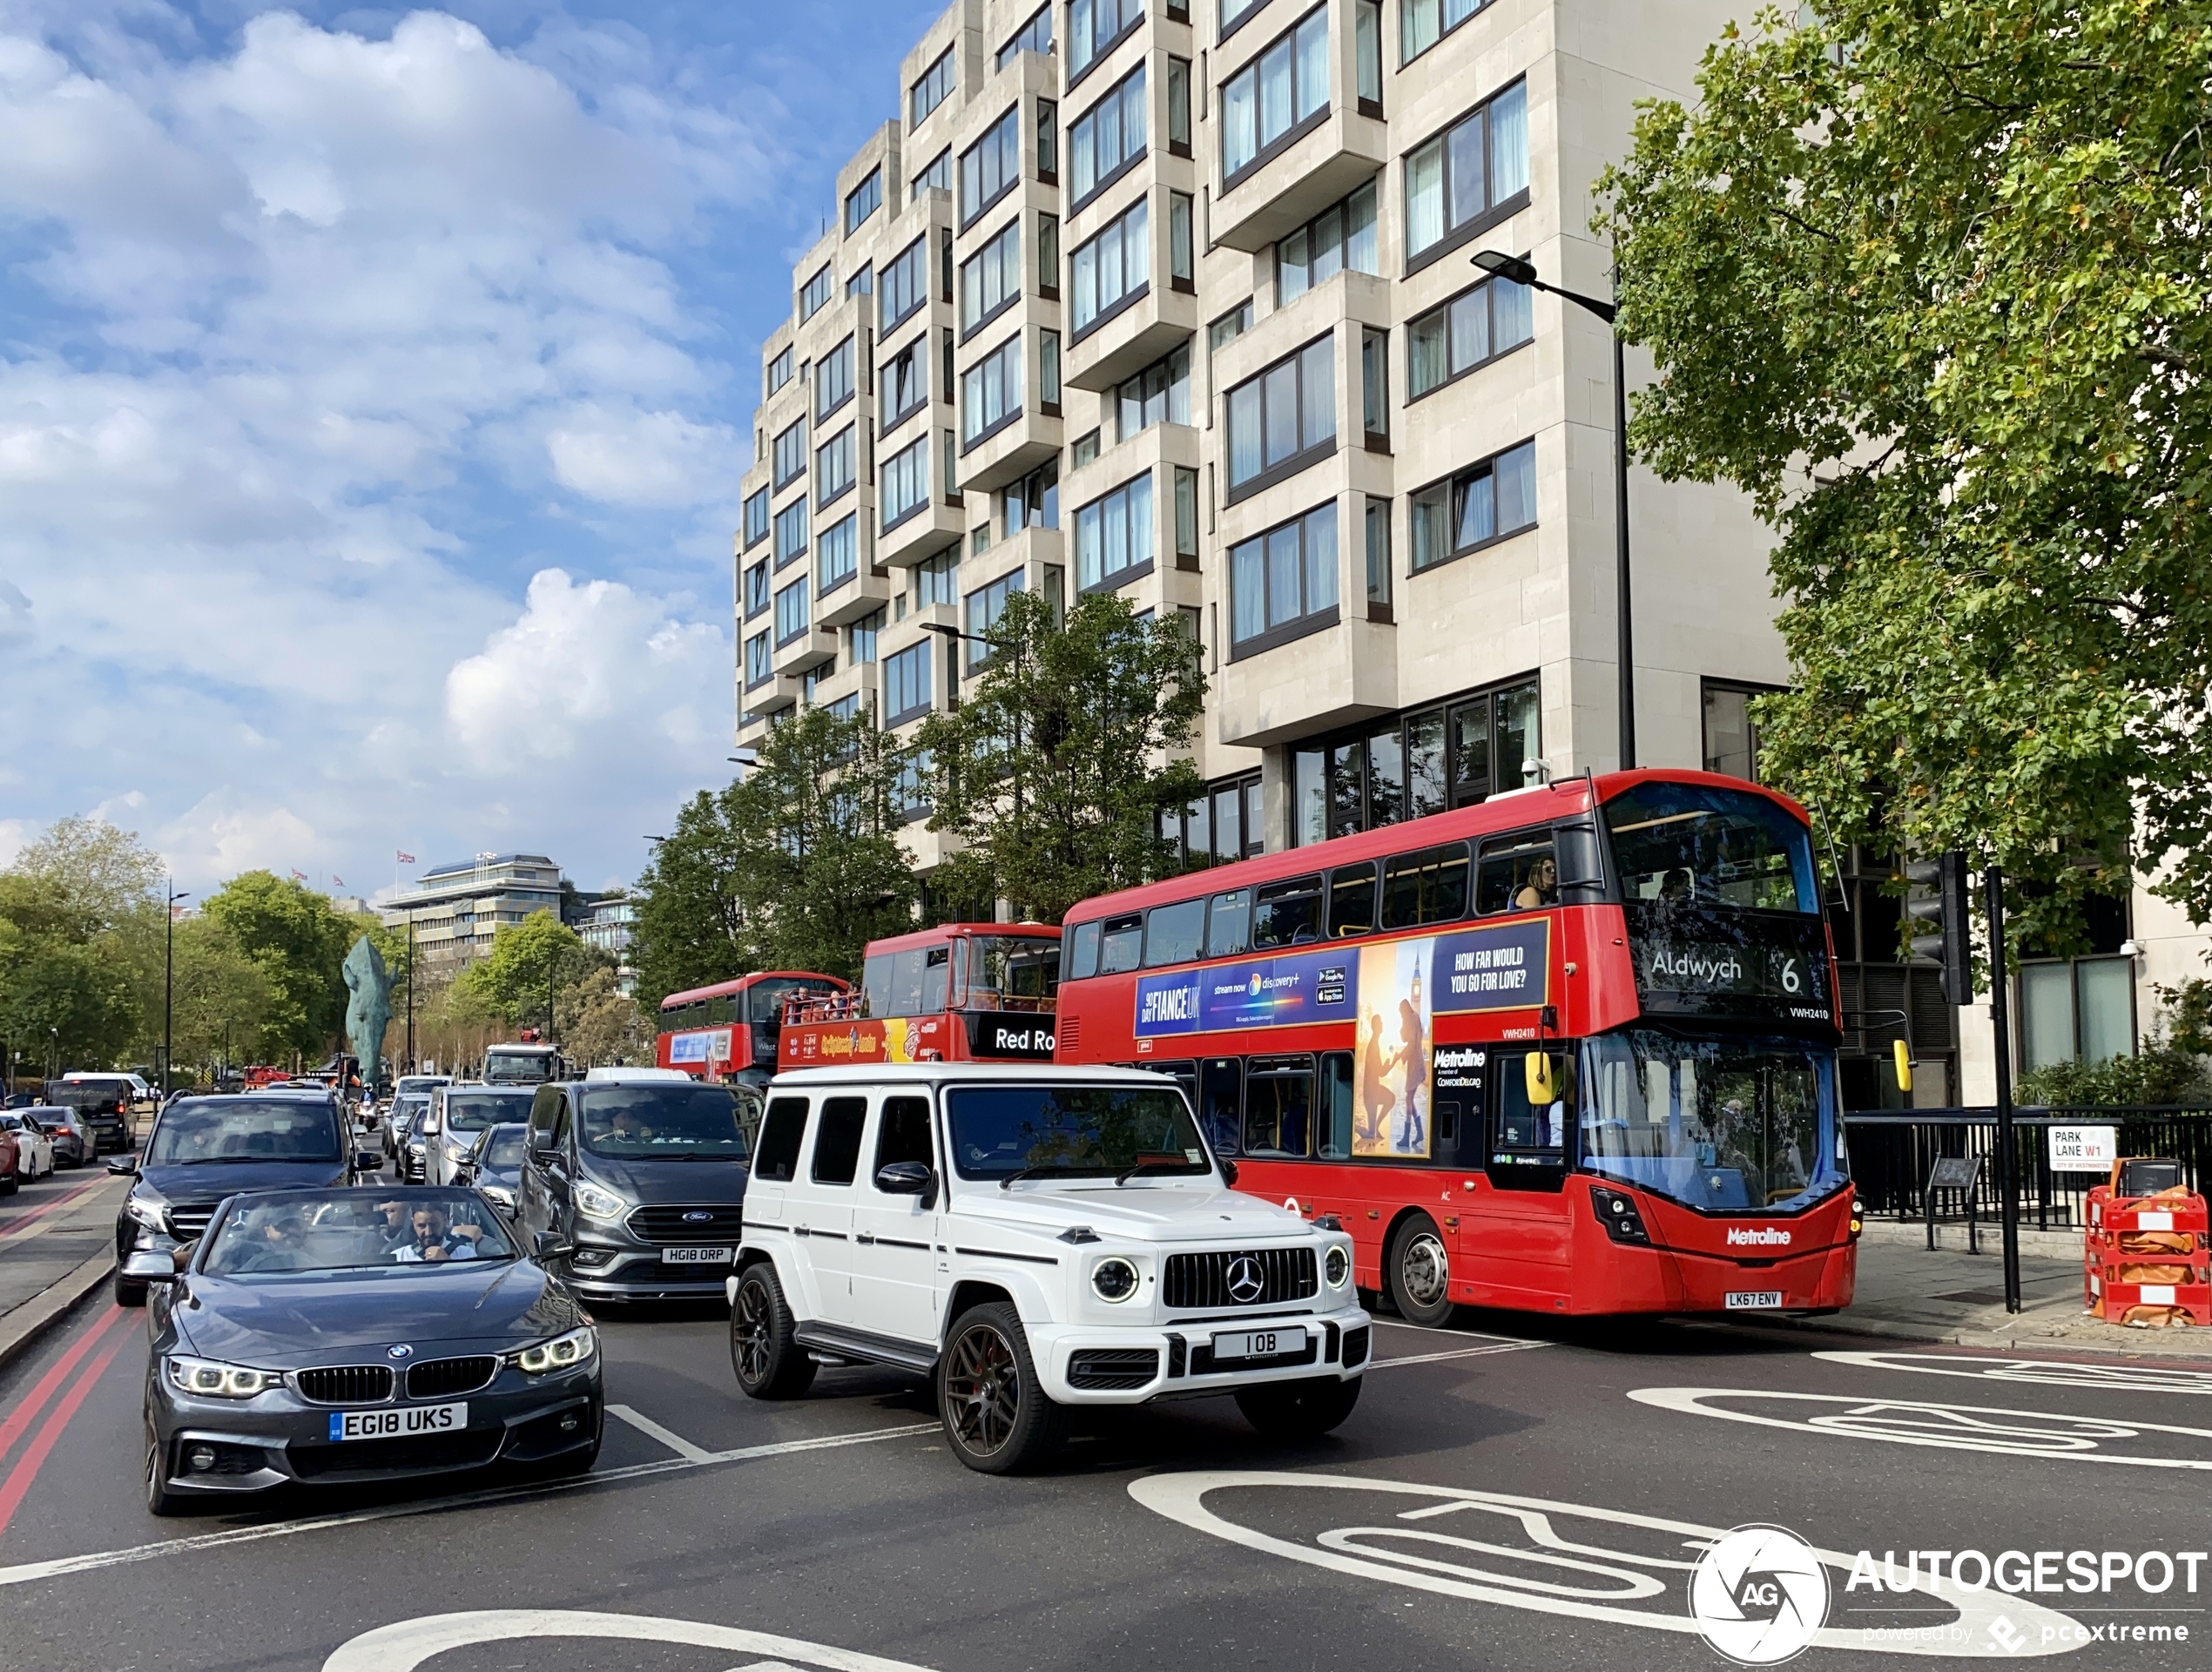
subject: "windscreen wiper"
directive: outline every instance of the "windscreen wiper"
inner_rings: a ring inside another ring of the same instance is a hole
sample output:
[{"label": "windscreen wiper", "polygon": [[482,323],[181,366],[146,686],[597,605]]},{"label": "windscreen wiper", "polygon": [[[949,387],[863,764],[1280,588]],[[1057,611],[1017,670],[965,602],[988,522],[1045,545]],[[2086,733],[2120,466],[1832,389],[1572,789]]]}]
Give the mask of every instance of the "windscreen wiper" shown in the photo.
[{"label": "windscreen wiper", "polygon": [[1156,1156],[1141,1159],[1116,1173],[1115,1181],[1117,1187],[1123,1185],[1128,1179],[1150,1169],[1171,1167],[1184,1168],[1193,1164],[1180,1157],[1166,1157]]}]

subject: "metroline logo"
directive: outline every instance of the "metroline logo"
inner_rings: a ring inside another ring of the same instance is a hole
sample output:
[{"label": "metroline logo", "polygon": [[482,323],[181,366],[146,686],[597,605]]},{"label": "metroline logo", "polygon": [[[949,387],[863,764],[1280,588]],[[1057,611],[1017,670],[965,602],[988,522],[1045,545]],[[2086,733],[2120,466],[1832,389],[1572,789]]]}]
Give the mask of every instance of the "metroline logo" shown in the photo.
[{"label": "metroline logo", "polygon": [[1788,1230],[1771,1227],[1759,1228],[1731,1227],[1726,1232],[1725,1239],[1727,1246],[1789,1246],[1791,1242],[1791,1233]]}]

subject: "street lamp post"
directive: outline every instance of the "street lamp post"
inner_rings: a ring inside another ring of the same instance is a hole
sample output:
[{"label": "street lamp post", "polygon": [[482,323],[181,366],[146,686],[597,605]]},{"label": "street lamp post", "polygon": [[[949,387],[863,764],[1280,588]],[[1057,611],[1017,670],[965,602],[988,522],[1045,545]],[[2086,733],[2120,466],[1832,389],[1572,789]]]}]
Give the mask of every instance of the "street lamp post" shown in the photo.
[{"label": "street lamp post", "polygon": [[165,877],[165,909],[168,921],[165,925],[164,1017],[164,1044],[161,1073],[162,1101],[165,1104],[170,1089],[171,1067],[173,1055],[172,1022],[173,1019],[173,933],[176,903],[189,897],[189,891],[173,892],[167,886],[171,880]]},{"label": "street lamp post", "polygon": [[1494,275],[1577,304],[1607,324],[1612,340],[1615,440],[1617,660],[1619,687],[1618,718],[1620,767],[1626,771],[1636,765],[1630,589],[1630,540],[1628,501],[1627,412],[1623,341],[1616,326],[1616,306],[1543,282],[1530,260],[1486,249],[1472,257],[1473,264]]},{"label": "street lamp post", "polygon": [[408,907],[408,949],[406,1035],[406,1049],[407,1072],[411,1075],[415,1072],[416,1059],[414,1009],[414,980],[416,964],[415,922],[412,904]]}]

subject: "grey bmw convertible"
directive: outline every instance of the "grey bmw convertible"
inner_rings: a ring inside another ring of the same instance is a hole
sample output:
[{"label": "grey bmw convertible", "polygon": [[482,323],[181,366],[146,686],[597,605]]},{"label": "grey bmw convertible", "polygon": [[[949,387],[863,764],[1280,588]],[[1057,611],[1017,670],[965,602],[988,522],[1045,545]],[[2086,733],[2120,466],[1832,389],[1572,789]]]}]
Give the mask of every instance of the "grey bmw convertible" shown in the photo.
[{"label": "grey bmw convertible", "polygon": [[582,1473],[597,1460],[603,1425],[603,1391],[595,1328],[563,1284],[539,1263],[565,1255],[549,1235],[526,1256],[500,1215],[475,1190],[449,1188],[327,1188],[255,1192],[226,1199],[196,1244],[175,1253],[133,1253],[125,1272],[149,1284],[151,1344],[145,1392],[147,1504],[157,1516],[292,1483],[360,1483],[517,1464],[543,1474]]}]

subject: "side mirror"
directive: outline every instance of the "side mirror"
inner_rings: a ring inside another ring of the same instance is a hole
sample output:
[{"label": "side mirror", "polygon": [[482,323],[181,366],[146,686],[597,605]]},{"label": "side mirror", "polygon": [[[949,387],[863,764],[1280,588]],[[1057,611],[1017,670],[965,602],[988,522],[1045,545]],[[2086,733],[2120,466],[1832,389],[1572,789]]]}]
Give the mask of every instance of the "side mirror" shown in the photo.
[{"label": "side mirror", "polygon": [[1548,1107],[1557,1101],[1557,1090],[1554,1079],[1549,1055],[1541,1050],[1528,1053],[1524,1060],[1527,1099],[1532,1107]]},{"label": "side mirror", "polygon": [[106,1163],[108,1171],[112,1175],[122,1176],[134,1176],[139,1171],[137,1156],[126,1154],[111,1159]]},{"label": "side mirror", "polygon": [[171,1283],[176,1280],[178,1273],[171,1254],[158,1252],[136,1252],[126,1257],[121,1269],[121,1275],[127,1279],[152,1283]]},{"label": "side mirror", "polygon": [[558,1152],[552,1129],[549,1128],[543,1130],[533,1129],[529,1135],[529,1148],[532,1154],[538,1156],[551,1156]]},{"label": "side mirror", "polygon": [[1224,1157],[1218,1159],[1225,1184],[1233,1188],[1237,1183],[1238,1170],[1235,1161]]},{"label": "side mirror", "polygon": [[534,1260],[542,1264],[565,1258],[574,1252],[574,1244],[563,1241],[556,1233],[550,1230],[540,1230],[532,1235],[532,1253]]},{"label": "side mirror", "polygon": [[357,1152],[354,1160],[354,1170],[357,1173],[372,1173],[381,1171],[384,1159],[381,1152],[365,1150]]},{"label": "side mirror", "polygon": [[912,1161],[900,1161],[887,1163],[877,1171],[874,1181],[876,1188],[884,1193],[920,1196],[929,1190],[934,1182],[932,1169],[924,1163]]}]

